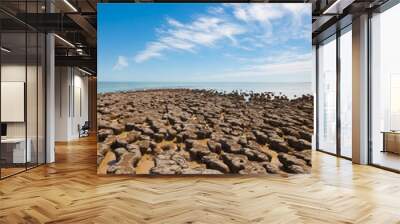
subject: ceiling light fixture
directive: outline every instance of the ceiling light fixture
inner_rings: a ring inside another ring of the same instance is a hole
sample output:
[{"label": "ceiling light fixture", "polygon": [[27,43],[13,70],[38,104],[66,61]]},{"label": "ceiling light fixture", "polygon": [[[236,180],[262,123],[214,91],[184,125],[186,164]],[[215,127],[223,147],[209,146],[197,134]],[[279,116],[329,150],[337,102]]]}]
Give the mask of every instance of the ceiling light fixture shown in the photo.
[{"label": "ceiling light fixture", "polygon": [[10,53],[12,51],[4,47],[1,47],[1,49],[0,47],[1,51],[3,51],[7,53]]},{"label": "ceiling light fixture", "polygon": [[76,51],[78,55],[84,55],[84,53],[83,49],[79,48],[77,48]]},{"label": "ceiling light fixture", "polygon": [[332,14],[342,14],[344,9],[346,8],[354,2],[356,0],[337,0],[332,4],[322,13],[323,15]]},{"label": "ceiling light fixture", "polygon": [[53,35],[68,45],[73,48],[75,48],[75,45],[65,39],[60,36],[56,34]]},{"label": "ceiling light fixture", "polygon": [[89,72],[85,70],[78,67],[78,71],[79,70],[84,73],[90,76],[91,76],[93,75]]},{"label": "ceiling light fixture", "polygon": [[64,0],[64,3],[68,5],[74,12],[78,12],[78,11],[68,0]]}]

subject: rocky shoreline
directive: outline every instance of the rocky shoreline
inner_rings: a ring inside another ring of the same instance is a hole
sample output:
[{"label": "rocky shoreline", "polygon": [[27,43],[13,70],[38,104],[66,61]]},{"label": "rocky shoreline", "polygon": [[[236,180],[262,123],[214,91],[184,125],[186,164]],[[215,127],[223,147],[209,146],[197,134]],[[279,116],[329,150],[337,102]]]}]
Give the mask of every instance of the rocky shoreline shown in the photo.
[{"label": "rocky shoreline", "polygon": [[285,96],[275,96],[271,93],[247,93],[239,92],[223,93],[207,90],[173,89],[162,89],[98,94],[98,106],[97,110],[98,122],[98,174],[143,174],[166,175],[191,174],[270,174],[309,173],[311,169],[311,141],[313,130],[313,96],[305,95],[290,100]]}]

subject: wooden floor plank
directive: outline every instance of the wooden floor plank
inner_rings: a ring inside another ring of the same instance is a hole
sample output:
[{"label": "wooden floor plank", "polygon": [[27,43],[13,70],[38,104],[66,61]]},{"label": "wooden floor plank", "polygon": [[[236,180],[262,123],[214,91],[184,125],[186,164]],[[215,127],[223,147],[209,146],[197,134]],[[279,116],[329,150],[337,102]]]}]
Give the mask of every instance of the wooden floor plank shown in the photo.
[{"label": "wooden floor plank", "polygon": [[313,172],[309,175],[297,175],[286,178],[278,176],[256,177],[138,177],[115,176],[111,177],[98,176],[96,170],[96,147],[95,138],[91,137],[66,144],[57,144],[56,163],[40,167],[7,179],[0,181],[0,223],[210,223],[400,223],[400,175],[372,167],[355,165],[348,161],[318,152],[313,153]]}]

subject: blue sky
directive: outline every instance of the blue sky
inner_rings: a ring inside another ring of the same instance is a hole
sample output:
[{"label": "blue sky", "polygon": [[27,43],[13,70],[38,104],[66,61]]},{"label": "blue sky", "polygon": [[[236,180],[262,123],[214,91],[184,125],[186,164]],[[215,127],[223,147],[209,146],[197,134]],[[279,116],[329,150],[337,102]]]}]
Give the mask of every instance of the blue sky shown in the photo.
[{"label": "blue sky", "polygon": [[137,4],[104,4],[98,4],[98,57],[99,81],[134,81],[185,82],[311,82],[311,13],[310,4],[269,4],[265,3],[223,4],[218,3],[166,4],[155,3]]}]

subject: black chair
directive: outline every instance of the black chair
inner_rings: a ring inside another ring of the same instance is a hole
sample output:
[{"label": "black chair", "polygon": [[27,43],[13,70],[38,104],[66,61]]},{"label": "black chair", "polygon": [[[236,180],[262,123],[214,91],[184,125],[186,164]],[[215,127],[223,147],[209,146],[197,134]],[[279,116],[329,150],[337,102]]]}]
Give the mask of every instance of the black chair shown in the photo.
[{"label": "black chair", "polygon": [[89,121],[85,121],[84,125],[81,128],[79,124],[78,126],[79,132],[79,138],[83,137],[87,137],[89,135],[90,125]]}]

